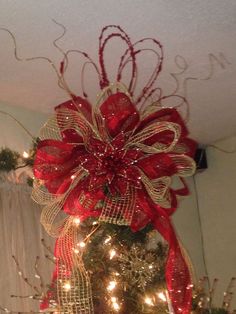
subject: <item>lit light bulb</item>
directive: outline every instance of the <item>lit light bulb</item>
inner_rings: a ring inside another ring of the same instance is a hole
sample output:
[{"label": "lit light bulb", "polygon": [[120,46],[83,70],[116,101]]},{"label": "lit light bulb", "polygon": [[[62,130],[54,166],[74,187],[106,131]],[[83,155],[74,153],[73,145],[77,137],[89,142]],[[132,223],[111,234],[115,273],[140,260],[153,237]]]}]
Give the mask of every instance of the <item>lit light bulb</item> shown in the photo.
[{"label": "lit light bulb", "polygon": [[117,284],[117,282],[115,281],[110,281],[108,287],[107,285],[107,290],[110,291],[114,290]]},{"label": "lit light bulb", "polygon": [[75,175],[71,175],[71,178],[72,180],[76,178],[76,176]]},{"label": "lit light bulb", "polygon": [[114,304],[114,302],[117,302],[117,298],[113,296],[112,298],[111,296],[111,300]]},{"label": "lit light bulb", "polygon": [[80,218],[77,217],[73,219],[73,223],[78,226],[79,225],[81,221]]},{"label": "lit light bulb", "polygon": [[73,248],[74,253],[77,254],[79,253],[79,250],[75,248]]},{"label": "lit light bulb", "polygon": [[71,286],[69,282],[65,283],[63,287],[65,291],[69,291],[71,288]]},{"label": "lit light bulb", "polygon": [[82,241],[79,243],[77,244],[82,248],[84,248],[86,245],[86,243]]},{"label": "lit light bulb", "polygon": [[112,249],[109,251],[110,259],[114,259],[112,258],[117,254],[115,250],[113,249]]},{"label": "lit light bulb", "polygon": [[157,293],[158,298],[164,302],[168,302],[167,301],[166,295],[162,292],[158,292],[160,293]]},{"label": "lit light bulb", "polygon": [[119,311],[120,307],[118,303],[116,302],[115,302],[112,304],[115,311]]},{"label": "lit light bulb", "polygon": [[109,236],[104,240],[104,244],[106,244],[110,242],[111,240],[111,236]]},{"label": "lit light bulb", "polygon": [[117,302],[117,298],[115,297],[111,297],[112,306],[115,311],[119,311],[120,310],[120,306]]},{"label": "lit light bulb", "polygon": [[29,155],[25,150],[22,155],[23,155],[23,158],[29,158]]},{"label": "lit light bulb", "polygon": [[150,306],[154,306],[153,300],[149,297],[145,297],[145,300],[144,300],[146,304]]}]

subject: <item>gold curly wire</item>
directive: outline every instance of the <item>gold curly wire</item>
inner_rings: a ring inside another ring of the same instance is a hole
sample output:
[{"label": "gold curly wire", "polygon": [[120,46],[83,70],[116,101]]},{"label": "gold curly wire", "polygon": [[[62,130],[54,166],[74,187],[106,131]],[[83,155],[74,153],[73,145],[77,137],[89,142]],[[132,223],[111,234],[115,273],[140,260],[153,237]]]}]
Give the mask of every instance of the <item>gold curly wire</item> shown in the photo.
[{"label": "gold curly wire", "polygon": [[[184,99],[182,103],[176,107],[180,107],[183,103],[185,99],[185,102],[188,98],[188,88],[187,86],[190,81],[199,81],[197,80],[204,81],[209,80],[214,76],[215,70],[214,62],[219,65],[221,69],[225,69],[227,65],[231,65],[231,63],[222,52],[219,52],[218,58],[215,54],[211,53],[208,54],[209,67],[209,71],[205,76],[201,77],[195,76],[197,77],[191,76],[184,78],[182,85],[183,87],[183,97]],[[178,72],[172,72],[170,73],[171,77],[175,80],[176,86],[174,90],[171,95],[176,95],[180,88],[180,84],[178,78],[179,77],[183,75],[189,68],[189,64],[186,59],[182,56],[180,55],[176,55],[174,60],[175,64],[180,71]],[[186,116],[184,120],[186,122],[190,121],[189,120],[190,113],[189,112],[189,104],[186,101],[186,105],[187,105],[186,110],[187,108]]]},{"label": "gold curly wire", "polygon": [[8,116],[13,120],[27,133],[33,140],[35,142],[33,134],[16,118],[11,114],[2,110],[0,110],[0,113],[4,115]]},{"label": "gold curly wire", "polygon": [[233,154],[236,153],[236,148],[232,150],[230,150],[224,149],[218,146],[213,144],[209,144],[209,145],[206,146],[209,147],[210,147],[215,149],[223,153],[229,154]]},{"label": "gold curly wire", "polygon": [[[5,28],[0,28],[0,30],[7,32],[10,36],[13,42],[14,48],[14,56],[17,61],[22,62],[26,62],[39,60],[43,60],[50,64],[54,71],[58,79],[58,86],[66,92],[76,107],[78,107],[72,97],[73,94],[68,85],[64,77],[63,73],[61,74],[59,73],[57,68],[55,64],[54,64],[52,60],[46,57],[39,56],[37,57],[23,58],[19,57],[16,39],[14,35],[9,29]],[[64,57],[63,61],[68,59],[67,58],[67,53],[64,52],[57,43],[61,38],[65,35],[66,29],[63,25],[53,20],[53,22],[63,28],[63,33],[58,37],[54,40],[53,44],[64,56]],[[81,113],[83,115],[79,108],[78,109]]]},{"label": "gold curly wire", "polygon": [[66,53],[57,43],[58,41],[64,37],[67,31],[66,27],[62,24],[58,22],[54,19],[51,20],[58,26],[62,28],[62,34],[57,37],[53,42],[54,47],[59,50],[59,51],[63,56],[63,60],[64,68],[61,74],[60,73],[60,78],[58,82],[59,87],[60,87],[63,89],[67,90],[70,96],[74,94],[69,87],[69,86],[66,81],[64,75],[68,67],[69,62]]},{"label": "gold curly wire", "polygon": [[0,27],[0,30],[7,32],[10,36],[13,42],[14,48],[14,56],[16,60],[22,62],[26,61],[42,60],[47,61],[52,67],[56,74],[59,79],[60,77],[60,76],[57,69],[55,65],[52,61],[52,60],[46,57],[39,56],[39,57],[21,58],[19,57],[18,52],[17,46],[16,39],[14,35],[9,29]]}]

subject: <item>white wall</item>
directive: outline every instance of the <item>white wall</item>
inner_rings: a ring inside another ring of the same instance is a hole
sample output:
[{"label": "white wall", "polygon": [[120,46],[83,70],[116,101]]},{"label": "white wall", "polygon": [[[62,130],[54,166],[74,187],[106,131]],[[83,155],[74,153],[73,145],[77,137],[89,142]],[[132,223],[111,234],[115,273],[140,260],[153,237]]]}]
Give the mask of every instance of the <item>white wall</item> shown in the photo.
[{"label": "white wall", "polygon": [[[214,277],[219,279],[219,283],[216,296],[218,300],[222,300],[222,295],[231,277],[236,276],[236,249],[235,245],[236,241],[236,153],[232,154],[227,154],[219,151],[209,146],[207,153],[209,167],[205,172],[196,175],[197,188],[199,197],[199,203],[205,246],[205,252],[207,268],[211,281]],[[229,150],[236,149],[236,137],[235,137],[216,143],[216,145],[222,148]],[[234,308],[236,308],[236,296],[234,299]],[[236,294],[236,287],[233,292]]]},{"label": "white wall", "polygon": [[[32,140],[23,129],[19,126],[17,124],[13,119],[8,116],[3,114],[0,112],[0,147],[8,147],[19,152],[20,153],[28,149],[32,142]],[[0,111],[5,111],[6,112],[11,114],[18,120],[36,137],[40,128],[45,122],[47,118],[47,115],[42,113],[37,112],[26,109],[20,107],[10,106],[6,104],[0,103]]]}]

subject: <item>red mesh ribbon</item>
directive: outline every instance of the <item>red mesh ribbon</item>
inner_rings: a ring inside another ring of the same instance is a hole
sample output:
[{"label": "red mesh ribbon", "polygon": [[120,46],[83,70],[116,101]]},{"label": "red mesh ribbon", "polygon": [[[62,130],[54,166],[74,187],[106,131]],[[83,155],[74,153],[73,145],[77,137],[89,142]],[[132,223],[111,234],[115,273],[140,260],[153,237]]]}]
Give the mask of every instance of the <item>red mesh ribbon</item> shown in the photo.
[{"label": "red mesh ribbon", "polygon": [[[56,115],[52,124],[46,125],[43,131],[43,138],[38,146],[34,167],[34,174],[40,185],[47,188],[48,193],[53,195],[53,205],[58,196],[62,205],[64,212],[70,216],[75,216],[83,220],[89,217],[97,217],[101,220],[121,224],[127,224],[135,231],[140,230],[148,223],[152,223],[169,244],[169,254],[166,267],[166,277],[168,289],[175,313],[189,313],[191,302],[191,285],[189,271],[181,251],[170,217],[177,207],[177,197],[189,194],[183,177],[194,174],[195,164],[192,158],[195,148],[195,142],[187,137],[188,131],[179,113],[174,109],[158,109],[152,106],[139,114],[128,95],[122,92],[115,92],[111,89],[97,106],[92,109],[87,101],[79,97],[59,105],[56,109]],[[181,178],[183,187],[176,190],[171,185],[171,180],[173,176]],[[53,130],[55,139],[49,139]],[[49,203],[47,210],[52,207]],[[44,225],[51,225],[48,221]]]}]

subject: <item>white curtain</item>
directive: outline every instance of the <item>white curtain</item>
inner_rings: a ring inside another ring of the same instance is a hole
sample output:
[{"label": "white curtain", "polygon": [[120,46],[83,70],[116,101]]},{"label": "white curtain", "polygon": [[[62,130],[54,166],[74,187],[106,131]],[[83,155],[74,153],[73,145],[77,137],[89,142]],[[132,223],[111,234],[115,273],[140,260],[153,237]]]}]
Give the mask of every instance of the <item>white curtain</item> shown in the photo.
[{"label": "white curtain", "polygon": [[11,298],[10,295],[22,295],[20,296],[32,295],[35,293],[23,280],[18,273],[12,255],[16,256],[22,270],[22,275],[28,278],[31,283],[36,286],[40,286],[40,281],[35,275],[34,266],[36,257],[40,255],[39,268],[45,283],[50,283],[51,274],[54,264],[44,257],[47,252],[40,242],[43,237],[53,250],[53,241],[45,232],[40,224],[40,207],[35,204],[31,199],[31,189],[26,183],[26,177],[25,173],[17,174],[15,172],[7,175],[3,173],[0,174],[0,306],[16,312],[26,313],[31,311],[38,312],[39,306],[38,302],[28,298]]}]

